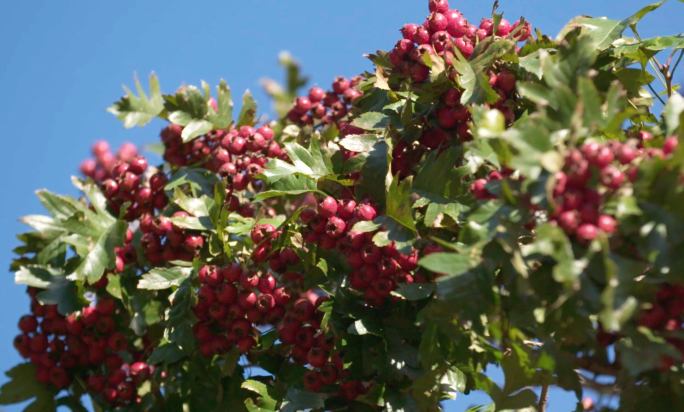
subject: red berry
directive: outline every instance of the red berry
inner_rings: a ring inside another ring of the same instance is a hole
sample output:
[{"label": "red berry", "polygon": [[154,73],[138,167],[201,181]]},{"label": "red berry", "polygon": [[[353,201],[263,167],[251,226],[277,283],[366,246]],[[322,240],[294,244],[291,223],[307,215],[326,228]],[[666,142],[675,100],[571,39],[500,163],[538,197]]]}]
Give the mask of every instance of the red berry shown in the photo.
[{"label": "red berry", "polygon": [[615,219],[611,216],[607,215],[602,215],[598,217],[597,222],[598,228],[608,234],[613,234],[616,229],[616,223]]},{"label": "red berry", "polygon": [[452,36],[458,39],[461,38],[467,34],[469,24],[467,20],[461,16],[456,17],[456,16],[452,14],[451,19],[448,23],[446,30]]},{"label": "red berry", "polygon": [[238,293],[237,287],[231,283],[223,283],[218,285],[215,290],[216,300],[222,304],[227,305],[232,303],[236,300]]},{"label": "red berry", "polygon": [[432,13],[428,19],[431,32],[437,32],[446,30],[449,23],[444,15],[440,13]]},{"label": "red berry", "polygon": [[322,382],[319,376],[319,372],[315,371],[309,371],[304,375],[303,380],[305,388],[313,392],[318,392],[321,388]]},{"label": "red berry", "polygon": [[254,338],[253,338],[249,336],[239,339],[237,342],[237,346],[239,351],[244,354],[248,352],[255,346],[256,346],[256,342]]},{"label": "red berry", "polygon": [[337,212],[338,208],[337,201],[332,196],[328,196],[319,202],[318,207],[318,214],[325,218],[329,218],[334,216]]},{"label": "red berry", "polygon": [[588,242],[592,241],[598,237],[598,229],[594,224],[585,223],[580,226],[577,230],[577,237],[579,241],[584,242]]},{"label": "red berry", "polygon": [[515,88],[516,80],[515,75],[509,72],[503,71],[497,75],[496,84],[501,90],[505,92],[509,92]]},{"label": "red berry", "polygon": [[245,291],[240,292],[238,296],[238,302],[239,306],[246,310],[253,308],[256,302],[257,298],[255,293],[248,290],[243,290]]},{"label": "red berry", "polygon": [[328,352],[319,347],[312,347],[309,351],[307,356],[307,360],[310,365],[317,368],[323,367],[327,362],[329,356]]}]

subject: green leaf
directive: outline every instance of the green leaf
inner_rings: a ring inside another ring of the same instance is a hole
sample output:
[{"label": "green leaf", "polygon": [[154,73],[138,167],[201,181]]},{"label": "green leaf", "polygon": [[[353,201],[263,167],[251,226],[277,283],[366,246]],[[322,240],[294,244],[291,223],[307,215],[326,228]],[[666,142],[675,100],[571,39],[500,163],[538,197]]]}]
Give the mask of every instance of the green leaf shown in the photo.
[{"label": "green leaf", "polygon": [[218,180],[217,175],[205,169],[195,168],[181,168],[170,177],[169,181],[165,187],[166,192],[182,186],[188,185],[193,191],[196,196],[203,194],[212,195],[214,186]]},{"label": "green leaf", "polygon": [[218,94],[217,103],[218,113],[214,112],[213,107],[209,107],[210,114],[207,115],[207,119],[220,129],[224,129],[228,127],[233,123],[232,119],[233,103],[230,89],[225,80],[222,79],[217,87]]},{"label": "green leaf", "polygon": [[619,38],[623,32],[630,24],[630,19],[626,19],[621,21],[602,18],[577,17],[571,20],[561,31],[557,37],[557,41],[562,40],[566,35],[577,27],[581,27],[583,32],[588,34],[595,43],[598,50],[601,51],[609,48],[615,40]]},{"label": "green leaf", "polygon": [[411,301],[415,301],[424,299],[428,297],[434,293],[436,288],[434,284],[421,284],[415,283],[411,284],[399,283],[398,288],[391,294],[402,297],[407,300]]},{"label": "green leaf", "polygon": [[35,401],[25,410],[38,411],[45,411],[56,410],[57,407],[54,400],[56,392],[47,385],[40,383],[36,378],[36,365],[29,363],[24,363],[16,366],[6,372],[6,376],[11,379],[0,388],[0,405],[10,405],[26,401],[35,398]]},{"label": "green leaf", "polygon": [[628,23],[630,27],[636,28],[637,23],[647,14],[657,9],[669,0],[663,0],[663,1],[649,5],[644,7],[639,11],[627,19]]},{"label": "green leaf", "polygon": [[323,408],[325,407],[323,396],[322,394],[312,392],[304,390],[299,390],[295,388],[291,387],[287,392],[279,410],[282,412],[295,412],[312,409]]},{"label": "green leaf", "polygon": [[148,98],[136,76],[135,81],[139,96],[134,95],[126,86],[122,86],[127,94],[106,111],[113,114],[123,123],[125,128],[131,128],[137,125],[142,127],[163,111],[164,107],[163,101],[157,77],[152,73],[149,80],[150,86],[150,94],[151,98]]},{"label": "green leaf", "polygon": [[378,141],[369,154],[368,158],[361,171],[361,182],[356,188],[356,193],[358,198],[362,198],[366,196],[370,196],[381,205],[385,205],[385,194],[386,190],[385,181],[389,167],[388,151],[389,149],[387,143],[383,141]]},{"label": "green leaf", "polygon": [[118,221],[102,234],[95,245],[83,259],[79,266],[75,269],[75,274],[78,280],[87,281],[91,284],[96,283],[103,276],[105,269],[114,269],[116,256],[114,248],[123,246],[127,228],[126,222]]},{"label": "green leaf", "polygon": [[386,196],[386,215],[411,230],[416,231],[415,223],[414,223],[411,211],[411,203],[409,198],[412,186],[412,178],[410,177],[405,179],[399,184],[400,177],[398,175],[394,177],[391,183]]},{"label": "green leaf", "polygon": [[258,381],[252,380],[247,380],[242,383],[241,387],[257,394],[258,396],[256,402],[250,398],[245,399],[245,407],[251,412],[261,412],[276,411],[277,401],[274,397],[272,388]]},{"label": "green leaf", "polygon": [[363,319],[356,320],[353,324],[348,327],[347,331],[352,334],[357,335],[361,335],[372,334],[378,336],[383,336],[383,327],[381,323],[376,319],[367,318]]},{"label": "green leaf", "polygon": [[505,377],[505,384],[503,390],[503,395],[508,396],[527,386],[532,386],[535,382],[536,369],[532,363],[529,355],[522,346],[516,343],[511,346],[511,350],[509,355],[503,357],[501,364]]},{"label": "green leaf", "polygon": [[539,79],[541,79],[543,75],[543,65],[542,67],[540,56],[542,52],[542,48],[532,53],[523,57],[519,58],[519,66],[528,72],[533,74]]},{"label": "green leaf", "polygon": [[78,286],[75,282],[68,280],[66,276],[62,275],[54,277],[52,282],[48,285],[47,289],[38,294],[37,298],[41,303],[49,305],[57,305],[58,312],[63,315],[67,315],[81,309],[90,303],[84,297],[84,292],[83,288]]},{"label": "green leaf", "polygon": [[257,194],[252,198],[252,203],[257,203],[270,198],[291,195],[297,195],[309,192],[324,194],[324,193],[318,190],[317,187],[316,181],[309,177],[300,175],[290,175],[280,179],[273,183],[273,190],[264,191]]},{"label": "green leaf", "polygon": [[48,216],[38,215],[28,215],[19,219],[19,221],[28,225],[32,227],[42,233],[46,233],[63,232],[65,231],[58,221]]},{"label": "green leaf", "polygon": [[182,281],[179,287],[173,296],[171,307],[168,317],[168,323],[167,328],[169,332],[169,341],[176,344],[186,351],[193,347],[195,343],[195,339],[192,328],[197,321],[192,309],[195,305],[197,298],[191,283],[191,276]]},{"label": "green leaf", "polygon": [[243,96],[243,105],[240,112],[237,123],[238,127],[246,125],[251,126],[257,123],[255,121],[257,107],[257,103],[253,98],[249,90],[246,90]]},{"label": "green leaf", "polygon": [[352,125],[368,131],[384,131],[389,123],[389,117],[383,113],[375,112],[365,112],[351,122]]},{"label": "green leaf", "polygon": [[186,268],[175,267],[171,268],[155,268],[144,274],[138,283],[138,288],[152,290],[160,290],[169,288],[174,286],[178,286],[187,278],[192,274],[192,268]]},{"label": "green leaf", "polygon": [[360,153],[370,152],[374,146],[378,141],[379,136],[374,134],[364,134],[360,135],[349,135],[347,136],[339,142],[339,145],[350,151]]},{"label": "green leaf", "polygon": [[186,143],[194,139],[199,136],[203,135],[207,133],[213,129],[213,124],[209,121],[198,119],[192,119],[183,129],[181,136],[183,142]]},{"label": "green leaf", "polygon": [[474,257],[462,254],[450,253],[433,253],[421,258],[418,262],[419,265],[435,273],[440,273],[452,276],[457,276],[465,273],[476,265],[477,261]]},{"label": "green leaf", "polygon": [[15,283],[43,289],[47,288],[54,280],[55,276],[62,274],[60,271],[43,266],[33,265],[26,266],[22,266],[15,274]]},{"label": "green leaf", "polygon": [[157,347],[147,360],[148,363],[153,364],[158,364],[162,363],[168,365],[177,362],[182,359],[184,355],[181,349],[177,345],[173,344],[167,344]]},{"label": "green leaf", "polygon": [[496,407],[495,411],[503,411],[518,410],[536,405],[537,401],[537,397],[535,393],[530,389],[525,389],[513,395],[509,396],[502,399],[496,403]]},{"label": "green leaf", "polygon": [[667,102],[663,113],[663,117],[665,121],[667,128],[667,132],[668,136],[674,134],[676,130],[680,127],[680,117],[684,110],[684,97],[676,93],[669,98]]}]

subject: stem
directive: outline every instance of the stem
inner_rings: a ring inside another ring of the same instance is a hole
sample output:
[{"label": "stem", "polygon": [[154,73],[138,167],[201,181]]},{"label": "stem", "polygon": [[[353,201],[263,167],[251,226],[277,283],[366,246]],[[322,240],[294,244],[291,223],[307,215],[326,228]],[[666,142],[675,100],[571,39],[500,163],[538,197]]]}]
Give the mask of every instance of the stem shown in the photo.
[{"label": "stem", "polygon": [[[664,87],[668,87],[665,81],[662,77],[660,73],[660,70],[662,67],[655,57],[652,57],[649,61],[656,75],[660,80]],[[642,42],[642,40],[637,31],[635,27],[632,27],[632,30],[639,41]]]},{"label": "stem", "polygon": [[546,408],[548,400],[548,395],[549,385],[547,384],[542,386],[542,388],[538,406],[538,412],[546,412]]},{"label": "stem", "polygon": [[660,100],[660,101],[664,106],[666,103],[664,101],[655,90],[650,83],[647,85],[649,89],[653,92],[654,96]]},{"label": "stem", "polygon": [[684,56],[684,49],[682,49],[681,48],[679,57],[677,60],[671,70],[673,74],[675,72],[677,67],[681,61],[683,56]]}]

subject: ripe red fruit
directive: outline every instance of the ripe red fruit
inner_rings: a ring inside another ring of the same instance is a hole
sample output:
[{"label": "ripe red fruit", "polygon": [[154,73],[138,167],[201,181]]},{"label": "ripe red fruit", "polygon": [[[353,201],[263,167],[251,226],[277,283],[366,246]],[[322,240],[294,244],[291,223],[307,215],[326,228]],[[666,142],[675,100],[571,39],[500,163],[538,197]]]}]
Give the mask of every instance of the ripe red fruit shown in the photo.
[{"label": "ripe red fruit", "polygon": [[292,312],[296,319],[302,322],[305,322],[311,320],[315,310],[314,306],[309,300],[305,299],[300,299],[295,302],[293,307]]},{"label": "ripe red fruit", "polygon": [[318,214],[324,218],[329,218],[334,216],[337,212],[338,208],[337,201],[332,196],[328,196],[321,200],[318,205]]},{"label": "ripe red fruit", "polygon": [[267,273],[259,277],[257,287],[260,293],[271,293],[275,289],[276,281],[274,277]]},{"label": "ripe red fruit", "polygon": [[269,294],[263,294],[258,297],[255,305],[256,309],[263,313],[267,313],[273,308],[274,308],[276,304],[275,300],[273,296]]},{"label": "ripe red fruit", "polygon": [[461,16],[456,17],[456,16],[452,14],[451,19],[448,23],[446,30],[452,36],[459,39],[467,34],[469,24],[467,20]]},{"label": "ripe red fruit", "polygon": [[254,227],[251,232],[251,237],[252,241],[256,244],[260,243],[266,239],[270,238],[273,239],[277,238],[277,234],[276,229],[273,225],[269,224],[261,224]]},{"label": "ripe red fruit", "polygon": [[239,339],[237,342],[237,346],[239,351],[244,354],[248,352],[255,346],[256,346],[256,342],[254,338],[253,338],[249,336]]},{"label": "ripe red fruit", "polygon": [[509,92],[515,88],[516,80],[515,75],[510,72],[503,71],[497,75],[496,84],[503,92]]},{"label": "ripe red fruit", "polygon": [[496,34],[498,36],[502,37],[506,37],[510,34],[512,30],[512,26],[511,25],[507,20],[503,19],[502,19],[499,24]]},{"label": "ripe red fruit", "polygon": [[106,380],[103,376],[95,375],[89,377],[87,383],[90,390],[96,394],[102,392],[104,389],[106,384]]},{"label": "ripe red fruit", "polygon": [[306,359],[307,352],[313,345],[315,341],[315,329],[310,326],[306,326],[299,329],[296,335],[296,343],[297,347],[304,349],[304,356]]},{"label": "ripe red fruit", "polygon": [[323,349],[319,347],[312,347],[309,351],[307,355],[307,360],[310,365],[317,368],[323,367],[327,362],[329,356],[328,352]]},{"label": "ripe red fruit", "polygon": [[577,237],[579,241],[584,242],[588,242],[592,241],[598,237],[598,229],[594,224],[585,223],[580,226],[577,230]]},{"label": "ripe red fruit", "polygon": [[598,217],[597,224],[598,228],[608,234],[613,234],[616,229],[616,223],[615,219],[611,216],[607,215],[602,215]]},{"label": "ripe red fruit", "polygon": [[677,136],[669,136],[665,141],[663,145],[663,154],[668,155],[674,152],[678,144],[678,140]]},{"label": "ripe red fruit", "polygon": [[358,206],[355,212],[355,216],[358,220],[363,221],[370,221],[374,220],[377,216],[377,212],[374,207],[368,204],[363,204]]},{"label": "ripe red fruit", "polygon": [[29,315],[25,315],[20,318],[18,325],[20,330],[25,333],[30,333],[36,330],[38,326],[38,322],[34,316]]},{"label": "ripe red fruit", "polygon": [[107,343],[107,347],[113,352],[118,352],[122,351],[126,348],[127,344],[127,340],[125,336],[122,332],[115,332],[108,338]]},{"label": "ripe red fruit", "polygon": [[603,185],[610,189],[616,190],[624,183],[625,179],[625,175],[620,170],[613,166],[608,165],[601,172],[600,178]]},{"label": "ripe red fruit", "polygon": [[430,33],[426,28],[422,27],[418,27],[413,35],[411,39],[412,40],[419,45],[428,45],[431,39]]},{"label": "ripe red fruit", "polygon": [[569,210],[561,213],[558,219],[558,223],[561,228],[568,234],[574,234],[578,227],[580,223],[580,219],[577,212],[573,210]]},{"label": "ripe red fruit", "polygon": [[259,283],[259,277],[257,273],[249,270],[244,270],[240,277],[240,284],[243,288],[248,289],[252,289],[256,288]]},{"label": "ripe red fruit", "polygon": [[109,385],[110,384],[114,386],[115,386],[120,384],[126,380],[126,373],[123,369],[119,369],[113,371],[108,378]]},{"label": "ripe red fruit", "polygon": [[440,129],[436,129],[426,128],[422,133],[420,138],[420,142],[426,147],[430,149],[435,149],[441,145],[446,143],[447,139],[446,133]]},{"label": "ripe red fruit", "polygon": [[339,95],[344,93],[350,86],[350,84],[349,80],[343,77],[336,77],[333,82],[332,86],[335,93]]},{"label": "ripe red fruit", "polygon": [[316,392],[320,390],[322,385],[322,382],[319,376],[319,371],[309,371],[304,375],[303,380],[305,388],[312,392]]},{"label": "ripe red fruit", "polygon": [[432,13],[428,19],[430,30],[433,32],[445,31],[448,25],[448,22],[446,18],[443,14],[439,13]]},{"label": "ripe red fruit", "polygon": [[341,237],[344,233],[346,225],[344,221],[340,218],[336,216],[333,216],[328,219],[326,226],[326,234],[334,239]]},{"label": "ripe red fruit", "polygon": [[642,141],[649,141],[653,139],[652,134],[646,131],[639,131],[638,133],[637,131],[636,137]]},{"label": "ripe red fruit", "polygon": [[277,304],[283,306],[287,305],[290,302],[292,294],[289,288],[285,287],[279,287],[274,290],[272,294]]},{"label": "ripe red fruit", "polygon": [[200,287],[198,293],[198,297],[200,302],[204,302],[209,305],[213,304],[217,299],[214,288],[209,285],[204,285]]},{"label": "ripe red fruit", "polygon": [[252,331],[252,326],[250,322],[246,319],[237,319],[231,326],[231,330],[235,337],[239,339],[250,335]]},{"label": "ripe red fruit", "polygon": [[251,309],[255,305],[257,298],[256,294],[248,290],[243,290],[245,291],[240,292],[238,296],[238,302],[239,306],[246,310]]},{"label": "ripe red fruit", "polygon": [[[531,26],[528,22],[525,22],[522,29],[515,35],[515,38],[520,42],[526,41],[531,35],[532,31]],[[510,31],[515,31],[516,28],[520,25],[520,21],[516,21],[512,26],[512,30]]]},{"label": "ripe red fruit", "polygon": [[183,247],[187,252],[194,253],[201,249],[203,247],[204,241],[203,237],[200,235],[196,235],[193,234],[186,236],[183,242]]},{"label": "ripe red fruit", "polygon": [[236,299],[238,294],[238,290],[233,284],[229,283],[222,283],[216,287],[215,292],[216,297],[217,301],[222,304],[227,305],[233,303]]},{"label": "ripe red fruit", "polygon": [[243,271],[241,267],[238,263],[233,263],[227,267],[219,271],[223,276],[223,277],[226,282],[238,282]]},{"label": "ripe red fruit", "polygon": [[371,243],[365,245],[361,250],[361,254],[363,261],[367,264],[375,264],[379,262],[382,256],[382,252],[378,247]]},{"label": "ripe red fruit", "polygon": [[441,107],[437,112],[437,120],[439,125],[444,128],[449,129],[456,127],[458,122],[454,115],[453,109],[450,107]]}]

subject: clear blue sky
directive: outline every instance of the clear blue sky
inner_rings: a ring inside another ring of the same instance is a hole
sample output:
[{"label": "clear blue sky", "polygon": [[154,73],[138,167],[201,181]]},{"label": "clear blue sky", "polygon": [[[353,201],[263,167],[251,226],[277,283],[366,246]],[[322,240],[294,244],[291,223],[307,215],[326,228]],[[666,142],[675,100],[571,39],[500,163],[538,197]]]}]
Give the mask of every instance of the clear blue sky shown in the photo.
[{"label": "clear blue sky", "polygon": [[[42,187],[61,193],[74,193],[69,178],[88,155],[91,143],[98,139],[107,139],[116,147],[125,140],[140,144],[157,141],[160,123],[144,129],[124,130],[119,121],[103,110],[121,95],[121,83],[131,85],[134,72],[144,79],[155,70],[167,94],[182,84],[198,84],[203,79],[215,86],[221,78],[226,79],[237,97],[247,88],[253,91],[263,110],[271,110],[258,82],[261,77],[282,78],[276,55],[282,50],[288,50],[302,62],[313,83],[328,87],[334,76],[351,76],[371,67],[362,54],[380,49],[389,50],[400,36],[397,30],[406,22],[422,23],[427,13],[427,0],[347,0],[342,2],[322,1],[224,0],[183,2],[175,0],[119,1],[10,1],[3,6],[4,21],[0,28],[0,82],[4,96],[0,101],[5,195],[0,203],[0,267],[5,272],[0,281],[0,372],[8,369],[20,360],[12,346],[18,318],[28,310],[28,300],[21,286],[13,286],[13,274],[7,272],[13,247],[17,245],[14,234],[28,229],[16,220],[23,215],[44,213],[33,191]],[[618,0],[502,0],[499,7],[511,21],[523,15],[543,32],[554,36],[567,21],[580,14],[624,18],[653,1]],[[684,5],[673,0],[641,22],[641,36],[669,35],[681,32]],[[493,1],[452,1],[452,7],[461,10],[468,19],[476,22],[490,14]],[[572,396],[552,392],[549,412],[570,411]],[[471,396],[447,405],[446,411],[455,412],[486,401],[482,396]],[[6,406],[5,411],[21,410]],[[0,384],[7,379],[1,374]]]}]

